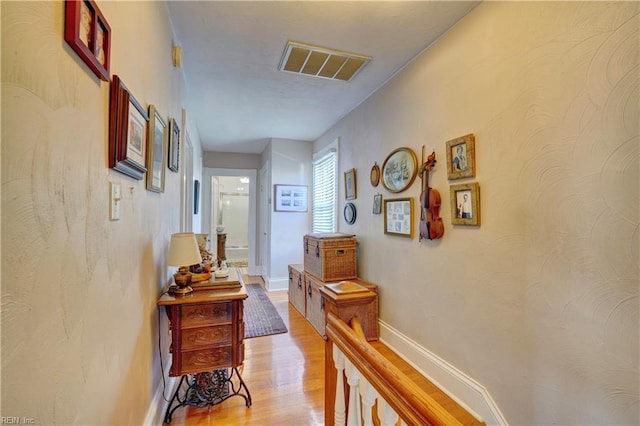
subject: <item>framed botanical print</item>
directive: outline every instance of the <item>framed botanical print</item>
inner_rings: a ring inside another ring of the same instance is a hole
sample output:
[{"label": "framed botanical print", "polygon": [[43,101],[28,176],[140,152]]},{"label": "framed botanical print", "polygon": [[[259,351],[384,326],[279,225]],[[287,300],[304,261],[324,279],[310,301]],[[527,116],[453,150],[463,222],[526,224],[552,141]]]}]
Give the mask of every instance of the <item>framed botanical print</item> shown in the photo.
[{"label": "framed botanical print", "polygon": [[167,127],[165,122],[155,107],[150,104],[149,111],[148,159],[147,161],[148,167],[146,184],[146,188],[151,191],[158,192],[164,192],[165,180],[167,133]]}]

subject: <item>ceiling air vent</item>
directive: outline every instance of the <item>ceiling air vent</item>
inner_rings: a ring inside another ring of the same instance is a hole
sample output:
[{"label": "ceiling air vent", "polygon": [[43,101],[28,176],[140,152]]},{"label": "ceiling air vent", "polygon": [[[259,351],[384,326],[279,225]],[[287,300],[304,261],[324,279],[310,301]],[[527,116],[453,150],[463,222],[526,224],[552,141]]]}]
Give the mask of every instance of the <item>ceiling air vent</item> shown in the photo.
[{"label": "ceiling air vent", "polygon": [[289,41],[287,45],[278,70],[323,78],[350,81],[366,64],[373,59],[369,56],[362,55],[326,48],[312,45]]}]

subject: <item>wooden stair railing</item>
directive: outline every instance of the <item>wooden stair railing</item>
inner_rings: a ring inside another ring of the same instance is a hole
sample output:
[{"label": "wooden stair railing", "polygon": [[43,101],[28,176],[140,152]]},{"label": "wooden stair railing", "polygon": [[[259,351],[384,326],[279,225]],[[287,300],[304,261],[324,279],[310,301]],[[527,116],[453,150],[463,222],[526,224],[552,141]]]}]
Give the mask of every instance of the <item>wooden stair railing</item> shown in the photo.
[{"label": "wooden stair railing", "polygon": [[331,426],[356,425],[396,425],[400,419],[401,424],[414,425],[461,425],[461,423],[436,401],[377,351],[366,341],[357,317],[351,320],[351,327],[332,313],[327,313],[325,357],[325,425]]}]

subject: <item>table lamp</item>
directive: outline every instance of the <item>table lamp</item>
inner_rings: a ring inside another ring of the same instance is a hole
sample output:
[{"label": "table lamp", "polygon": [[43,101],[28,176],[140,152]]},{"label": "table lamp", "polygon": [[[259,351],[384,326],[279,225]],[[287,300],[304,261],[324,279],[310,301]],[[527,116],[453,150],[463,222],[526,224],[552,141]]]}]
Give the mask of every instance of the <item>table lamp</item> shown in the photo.
[{"label": "table lamp", "polygon": [[171,237],[167,262],[168,266],[175,266],[179,267],[178,271],[174,275],[174,280],[177,286],[172,292],[179,294],[189,294],[194,290],[190,287],[191,275],[189,271],[189,266],[201,263],[202,259],[200,253],[194,233],[188,232],[186,233],[174,233]]}]

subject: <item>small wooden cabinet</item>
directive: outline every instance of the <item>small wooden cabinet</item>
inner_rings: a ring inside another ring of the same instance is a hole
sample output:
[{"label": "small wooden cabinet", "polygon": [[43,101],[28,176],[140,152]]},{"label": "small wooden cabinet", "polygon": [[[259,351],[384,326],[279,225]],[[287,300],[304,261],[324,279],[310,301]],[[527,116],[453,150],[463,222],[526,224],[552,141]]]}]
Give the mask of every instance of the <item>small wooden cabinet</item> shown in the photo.
[{"label": "small wooden cabinet", "polygon": [[170,376],[178,376],[240,366],[244,359],[244,342],[243,300],[248,296],[243,286],[235,289],[209,290],[199,290],[184,296],[167,293],[163,294],[157,304],[165,307],[170,321],[172,340],[171,346],[172,360]]}]

